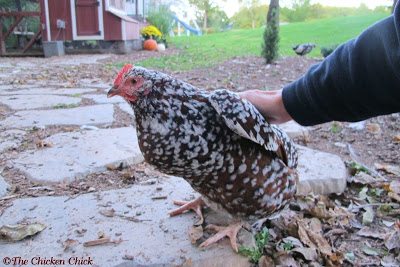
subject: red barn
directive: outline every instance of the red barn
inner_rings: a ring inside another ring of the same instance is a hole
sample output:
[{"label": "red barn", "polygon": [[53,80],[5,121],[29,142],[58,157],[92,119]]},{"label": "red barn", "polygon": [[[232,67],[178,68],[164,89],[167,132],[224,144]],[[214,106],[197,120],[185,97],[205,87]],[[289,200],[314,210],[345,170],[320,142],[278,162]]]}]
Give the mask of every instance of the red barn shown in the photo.
[{"label": "red barn", "polygon": [[[145,24],[144,17],[147,10],[147,0],[40,0],[40,4],[42,12],[41,21],[44,26],[42,36],[44,42],[55,41],[84,41],[95,40],[100,48],[111,48],[115,49],[119,52],[127,52],[141,47],[140,30]],[[74,42],[75,45],[80,42]]]},{"label": "red barn", "polygon": [[[59,55],[64,53],[64,47],[67,52],[78,52],[84,50],[128,53],[133,50],[141,48],[142,44],[140,30],[146,24],[144,19],[148,8],[148,0],[17,0],[5,2],[9,4],[0,7],[0,56],[24,54],[29,51],[38,51],[39,44],[43,43],[43,48],[45,56]],[[6,51],[7,45],[9,49]]]}]

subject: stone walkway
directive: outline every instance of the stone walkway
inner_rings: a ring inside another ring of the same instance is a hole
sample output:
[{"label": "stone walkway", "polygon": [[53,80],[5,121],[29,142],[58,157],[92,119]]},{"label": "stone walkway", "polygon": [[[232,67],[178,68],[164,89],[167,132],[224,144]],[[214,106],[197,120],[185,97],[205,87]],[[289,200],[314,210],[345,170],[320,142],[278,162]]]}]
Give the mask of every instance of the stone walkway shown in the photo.
[{"label": "stone walkway", "polygon": [[[0,243],[0,260],[5,257],[18,256],[28,259],[36,256],[66,259],[73,256],[82,257],[91,257],[97,266],[131,266],[161,264],[181,264],[190,259],[194,267],[208,264],[219,266],[248,266],[247,259],[233,253],[226,241],[203,251],[190,244],[187,232],[195,221],[193,213],[171,218],[166,213],[173,208],[172,199],[193,198],[194,193],[187,183],[179,178],[155,178],[156,183],[136,184],[127,189],[118,189],[82,195],[72,199],[61,196],[16,199],[0,218],[0,227],[4,224],[15,224],[24,221],[45,223],[47,227],[41,234],[17,243]],[[108,83],[82,79],[76,83],[74,88],[57,87],[57,81],[47,84],[40,80],[21,85],[0,84],[0,144],[1,162],[5,162],[31,180],[47,184],[69,182],[93,173],[102,173],[109,165],[134,164],[141,162],[143,158],[138,148],[136,133],[133,127],[113,127],[116,107],[132,117],[130,107],[119,98],[107,99],[105,93]],[[346,169],[341,159],[337,156],[300,147],[299,171],[300,175],[298,194],[306,194],[310,192],[327,194],[344,192],[346,184]],[[99,56],[92,55],[48,60],[46,67],[41,67],[43,62],[16,60],[18,64],[9,59],[0,63],[1,74],[6,77],[15,76],[22,72],[32,71],[37,74],[41,68],[49,68],[56,65],[68,68],[81,64],[96,64],[97,60],[107,58],[103,55]],[[58,126],[60,130],[42,141],[50,146],[39,149],[22,148],[22,141],[34,129],[45,129]],[[99,231],[113,240],[122,239],[122,243],[84,248],[83,243],[97,238]],[[0,166],[0,198],[12,194],[6,190],[12,186],[13,177],[2,177],[5,166]],[[292,136],[306,136],[309,130],[294,123],[290,123],[282,127]],[[65,240],[76,240],[76,246],[69,250],[63,250]],[[104,216],[104,210],[113,210],[113,216]],[[69,126],[73,129],[63,131],[61,126]],[[77,234],[84,229],[84,234]]]}]

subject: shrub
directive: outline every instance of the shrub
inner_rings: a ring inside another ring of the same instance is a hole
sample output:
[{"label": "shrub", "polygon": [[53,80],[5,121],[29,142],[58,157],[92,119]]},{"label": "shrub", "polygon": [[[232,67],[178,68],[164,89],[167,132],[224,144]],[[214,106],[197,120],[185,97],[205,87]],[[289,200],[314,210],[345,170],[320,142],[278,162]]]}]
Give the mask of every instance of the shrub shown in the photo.
[{"label": "shrub", "polygon": [[173,17],[173,13],[167,5],[159,5],[157,9],[155,8],[151,11],[149,13],[147,17],[147,21],[158,28],[164,36],[167,36],[171,30],[172,26]]},{"label": "shrub", "polygon": [[268,12],[267,21],[267,25],[265,29],[263,37],[264,41],[262,49],[262,55],[265,59],[267,64],[269,64],[278,57],[279,34],[279,4],[273,5],[273,3],[278,1],[271,1],[270,9]]},{"label": "shrub", "polygon": [[339,45],[330,45],[332,46],[322,47],[321,49],[321,53],[324,58],[325,58],[331,54],[338,46]]}]

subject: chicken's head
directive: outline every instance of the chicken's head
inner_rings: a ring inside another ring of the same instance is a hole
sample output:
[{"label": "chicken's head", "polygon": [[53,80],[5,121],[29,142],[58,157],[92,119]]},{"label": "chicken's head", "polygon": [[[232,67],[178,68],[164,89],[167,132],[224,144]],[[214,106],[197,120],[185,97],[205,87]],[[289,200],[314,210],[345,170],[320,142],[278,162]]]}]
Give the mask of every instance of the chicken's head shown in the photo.
[{"label": "chicken's head", "polygon": [[147,69],[135,67],[130,64],[126,64],[121,70],[118,74],[114,81],[113,87],[109,90],[107,96],[112,97],[118,95],[130,102],[136,102],[139,97],[146,95],[149,93],[151,86],[151,81],[145,78]]}]

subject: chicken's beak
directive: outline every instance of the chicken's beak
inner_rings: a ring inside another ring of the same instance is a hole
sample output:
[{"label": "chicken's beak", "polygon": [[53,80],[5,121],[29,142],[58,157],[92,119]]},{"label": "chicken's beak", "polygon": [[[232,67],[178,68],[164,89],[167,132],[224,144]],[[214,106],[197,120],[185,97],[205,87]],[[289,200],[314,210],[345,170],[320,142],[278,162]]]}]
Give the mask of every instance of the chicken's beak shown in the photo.
[{"label": "chicken's beak", "polygon": [[108,98],[112,97],[116,95],[119,95],[120,93],[120,89],[114,86],[108,91],[107,96]]}]

